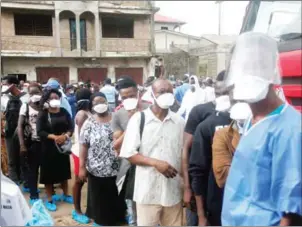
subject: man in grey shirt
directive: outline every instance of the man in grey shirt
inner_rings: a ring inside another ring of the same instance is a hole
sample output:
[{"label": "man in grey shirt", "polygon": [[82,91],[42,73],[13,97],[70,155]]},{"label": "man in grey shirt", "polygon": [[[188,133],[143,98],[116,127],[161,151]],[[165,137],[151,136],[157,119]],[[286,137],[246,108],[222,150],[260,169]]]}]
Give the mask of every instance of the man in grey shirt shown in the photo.
[{"label": "man in grey shirt", "polygon": [[[115,151],[119,154],[120,149],[123,142],[125,132],[129,120],[134,113],[146,109],[149,105],[142,102],[139,98],[139,92],[136,84],[130,77],[126,77],[117,82],[117,86],[122,102],[121,108],[116,111],[113,115],[112,123],[112,127],[114,134],[114,147]],[[131,187],[130,183],[128,184],[130,177],[134,177],[131,170],[132,170],[131,165],[126,159],[120,159],[120,170],[117,179],[117,183],[126,175],[122,188],[121,196],[124,196],[123,193],[125,193],[125,198],[126,200],[128,212],[128,221],[130,226],[137,226],[136,217],[136,206],[132,199]]]}]

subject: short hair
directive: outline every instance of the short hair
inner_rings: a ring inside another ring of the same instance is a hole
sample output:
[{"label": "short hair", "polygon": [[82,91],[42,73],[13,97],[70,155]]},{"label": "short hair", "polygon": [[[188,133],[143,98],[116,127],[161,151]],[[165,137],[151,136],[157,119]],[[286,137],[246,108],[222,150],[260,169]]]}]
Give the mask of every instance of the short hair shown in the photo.
[{"label": "short hair", "polygon": [[119,80],[117,83],[117,88],[120,92],[121,89],[124,89],[132,87],[137,89],[137,85],[135,81],[131,78],[124,78],[126,79]]},{"label": "short hair", "polygon": [[8,75],[4,77],[3,76],[2,81],[5,80],[6,80],[8,84],[12,84],[19,85],[19,81],[17,77],[13,75]]},{"label": "short hair", "polygon": [[111,84],[112,82],[110,78],[108,78],[105,80],[105,84]]},{"label": "short hair", "polygon": [[217,74],[216,81],[224,81],[225,74],[226,70],[222,70],[218,75]]}]

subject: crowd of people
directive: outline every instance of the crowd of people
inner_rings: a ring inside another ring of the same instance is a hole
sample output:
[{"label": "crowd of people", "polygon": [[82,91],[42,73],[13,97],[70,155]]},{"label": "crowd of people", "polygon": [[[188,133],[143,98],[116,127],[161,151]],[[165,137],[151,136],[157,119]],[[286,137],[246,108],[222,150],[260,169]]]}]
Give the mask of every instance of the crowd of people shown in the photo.
[{"label": "crowd of people", "polygon": [[[93,221],[95,226],[114,226],[119,225],[140,226],[187,226],[226,225],[236,226],[249,225],[257,226],[276,225],[301,225],[302,210],[301,163],[301,114],[277,95],[273,85],[280,84],[281,78],[278,69],[277,45],[274,40],[262,34],[247,33],[240,36],[233,51],[231,64],[227,71],[220,72],[215,79],[201,80],[193,75],[185,75],[182,81],[172,82],[166,79],[150,77],[141,88],[130,76],[123,76],[114,84],[107,78],[101,87],[81,82],[63,87],[56,78],[50,78],[46,85],[33,82],[21,84],[15,76],[6,76],[2,78],[1,108],[3,123],[1,150],[1,171],[22,188],[24,192],[29,192],[31,205],[39,199],[38,183],[45,185],[45,207],[50,211],[56,211],[60,201],[73,204],[72,218],[83,225]],[[81,209],[81,190],[86,181],[88,188],[86,213]],[[75,180],[70,193],[67,181],[71,178],[71,159],[73,161]],[[56,184],[61,184],[62,194],[57,193]],[[247,53],[247,48],[241,47],[247,43],[251,52]],[[182,216],[185,207],[187,217]]]}]

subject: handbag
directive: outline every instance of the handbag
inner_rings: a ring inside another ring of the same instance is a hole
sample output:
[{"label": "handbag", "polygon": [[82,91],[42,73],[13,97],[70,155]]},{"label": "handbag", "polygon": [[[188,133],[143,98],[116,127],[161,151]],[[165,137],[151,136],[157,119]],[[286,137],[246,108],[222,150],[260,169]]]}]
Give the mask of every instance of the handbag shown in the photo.
[{"label": "handbag", "polygon": [[[71,138],[69,138],[64,142],[65,143],[60,145],[58,144],[54,141],[55,145],[57,148],[58,152],[63,154],[70,155],[71,153],[72,143]],[[49,112],[48,114],[48,121],[52,129],[52,127],[51,118]]]}]

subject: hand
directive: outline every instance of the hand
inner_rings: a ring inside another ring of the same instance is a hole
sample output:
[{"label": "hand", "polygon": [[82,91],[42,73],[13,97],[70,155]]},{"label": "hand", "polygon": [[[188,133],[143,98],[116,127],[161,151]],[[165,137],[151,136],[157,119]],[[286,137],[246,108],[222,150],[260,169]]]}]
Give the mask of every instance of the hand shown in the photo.
[{"label": "hand", "polygon": [[85,167],[80,167],[79,172],[79,177],[78,177],[81,182],[87,182],[87,171]]},{"label": "hand", "polygon": [[177,170],[168,163],[167,162],[158,160],[155,164],[155,166],[156,170],[165,176],[165,177],[170,178],[174,178],[177,174],[178,173]]},{"label": "hand", "polygon": [[203,215],[202,215],[198,217],[198,226],[207,226],[208,224],[207,218]]},{"label": "hand", "polygon": [[27,149],[25,145],[20,145],[20,152],[23,153],[27,152]]},{"label": "hand", "polygon": [[55,142],[60,145],[64,143],[65,142],[67,138],[66,139],[66,135],[59,135],[61,136],[57,136],[55,139]]},{"label": "hand", "polygon": [[185,206],[189,209],[191,209],[191,203],[192,193],[191,189],[186,187],[184,191],[184,198],[183,198]]}]

